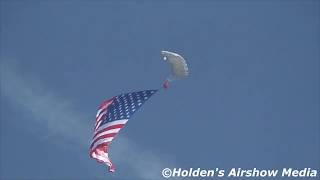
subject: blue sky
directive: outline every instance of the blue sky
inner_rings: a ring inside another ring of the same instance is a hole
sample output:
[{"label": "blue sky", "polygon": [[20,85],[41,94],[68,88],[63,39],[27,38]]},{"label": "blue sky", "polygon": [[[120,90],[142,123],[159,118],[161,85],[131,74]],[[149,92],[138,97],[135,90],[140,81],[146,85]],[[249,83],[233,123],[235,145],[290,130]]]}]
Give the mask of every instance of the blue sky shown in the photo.
[{"label": "blue sky", "polygon": [[[175,2],[117,1],[11,1],[1,0],[1,7],[1,158],[0,179],[107,179],[111,178],[128,179],[149,179],[161,178],[161,170],[165,167],[198,167],[210,169],[218,167],[224,169],[235,167],[248,168],[280,168],[284,167],[301,168],[308,167],[320,169],[320,125],[319,68],[320,50],[319,1],[231,1]],[[88,157],[88,146],[97,106],[102,100],[124,92],[147,89],[158,88],[169,73],[168,65],[160,58],[160,50],[170,50],[182,54],[189,63],[190,76],[186,79],[173,83],[168,91],[158,93],[132,118],[113,143],[109,153],[117,168],[116,174],[109,174],[104,167]]]}]

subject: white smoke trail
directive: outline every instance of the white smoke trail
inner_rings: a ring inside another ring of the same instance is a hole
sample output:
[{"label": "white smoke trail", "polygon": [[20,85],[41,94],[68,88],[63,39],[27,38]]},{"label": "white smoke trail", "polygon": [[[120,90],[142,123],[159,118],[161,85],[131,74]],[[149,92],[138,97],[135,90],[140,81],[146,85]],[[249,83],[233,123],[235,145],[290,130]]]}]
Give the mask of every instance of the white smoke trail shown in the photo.
[{"label": "white smoke trail", "polygon": [[[27,76],[23,76],[17,67],[10,63],[2,61],[1,64],[1,95],[8,99],[15,108],[24,109],[25,112],[30,113],[33,117],[34,123],[39,123],[47,127],[49,135],[59,135],[76,144],[81,148],[85,148],[88,149],[88,143],[91,137],[92,124],[86,119],[86,115],[80,112],[75,111],[72,105],[67,98],[58,96],[58,95],[42,86],[40,82],[33,78]],[[118,136],[110,154],[111,158],[118,161],[128,166],[139,179],[157,179],[161,178],[161,170],[166,166],[172,166],[171,160],[165,161],[153,153],[145,150],[129,140],[129,139],[122,136]],[[131,175],[130,179],[135,179]],[[96,114],[92,111],[92,115]]]}]

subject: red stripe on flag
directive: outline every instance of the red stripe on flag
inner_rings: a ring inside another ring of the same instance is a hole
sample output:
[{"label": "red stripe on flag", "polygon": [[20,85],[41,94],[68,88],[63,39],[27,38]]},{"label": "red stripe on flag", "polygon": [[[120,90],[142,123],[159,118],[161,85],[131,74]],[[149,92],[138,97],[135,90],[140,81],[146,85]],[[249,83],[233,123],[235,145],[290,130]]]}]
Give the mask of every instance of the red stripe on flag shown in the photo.
[{"label": "red stripe on flag", "polygon": [[93,146],[98,140],[110,137],[114,137],[117,133],[109,133],[111,134],[107,134],[99,137],[92,142],[90,148],[94,147]]},{"label": "red stripe on flag", "polygon": [[99,114],[97,118],[96,117],[96,122],[100,121],[106,114],[107,113],[107,109],[103,109]]},{"label": "red stripe on flag", "polygon": [[113,129],[121,128],[125,125],[123,124],[115,124],[117,125],[113,125],[99,131],[95,133],[93,138],[91,139],[93,139],[99,134],[105,131]]},{"label": "red stripe on flag", "polygon": [[112,102],[115,98],[116,97],[113,97],[109,99],[104,101],[100,104],[99,109],[104,109],[108,107]]}]

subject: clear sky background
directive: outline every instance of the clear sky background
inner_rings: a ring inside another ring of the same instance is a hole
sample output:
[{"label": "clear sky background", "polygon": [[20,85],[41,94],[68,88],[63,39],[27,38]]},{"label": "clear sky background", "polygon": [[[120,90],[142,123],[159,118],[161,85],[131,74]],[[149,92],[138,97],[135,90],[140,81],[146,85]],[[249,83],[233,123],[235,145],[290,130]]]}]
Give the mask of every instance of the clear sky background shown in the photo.
[{"label": "clear sky background", "polygon": [[[320,2],[315,0],[297,1],[204,1],[196,3],[189,1],[165,1],[151,3],[146,1],[77,1],[71,0],[49,1],[11,1],[1,0],[1,153],[0,179],[150,179],[161,178],[161,168],[170,167],[214,169],[229,169],[233,167],[271,169],[287,167],[298,168],[309,167],[320,170],[320,109],[319,85],[320,47]],[[105,99],[123,92],[158,88],[169,73],[168,65],[160,57],[160,50],[169,50],[182,54],[189,63],[190,76],[186,79],[173,83],[168,91],[159,92],[138,111],[114,141],[109,153],[118,170],[113,174],[108,173],[105,166],[97,163],[88,157],[88,146],[91,139],[94,118],[98,104]]]}]

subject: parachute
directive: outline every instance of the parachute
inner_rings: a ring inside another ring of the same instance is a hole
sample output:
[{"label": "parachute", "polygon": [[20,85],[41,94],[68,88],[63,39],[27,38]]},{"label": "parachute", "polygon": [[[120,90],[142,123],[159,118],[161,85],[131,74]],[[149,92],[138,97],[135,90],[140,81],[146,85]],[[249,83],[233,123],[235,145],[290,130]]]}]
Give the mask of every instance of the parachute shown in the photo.
[{"label": "parachute", "polygon": [[169,63],[171,68],[171,73],[170,75],[163,84],[164,89],[168,88],[169,84],[170,81],[181,79],[187,76],[188,76],[189,72],[188,71],[188,67],[186,62],[184,58],[180,55],[176,53],[167,51],[161,51],[161,55],[163,56],[163,59]]}]

